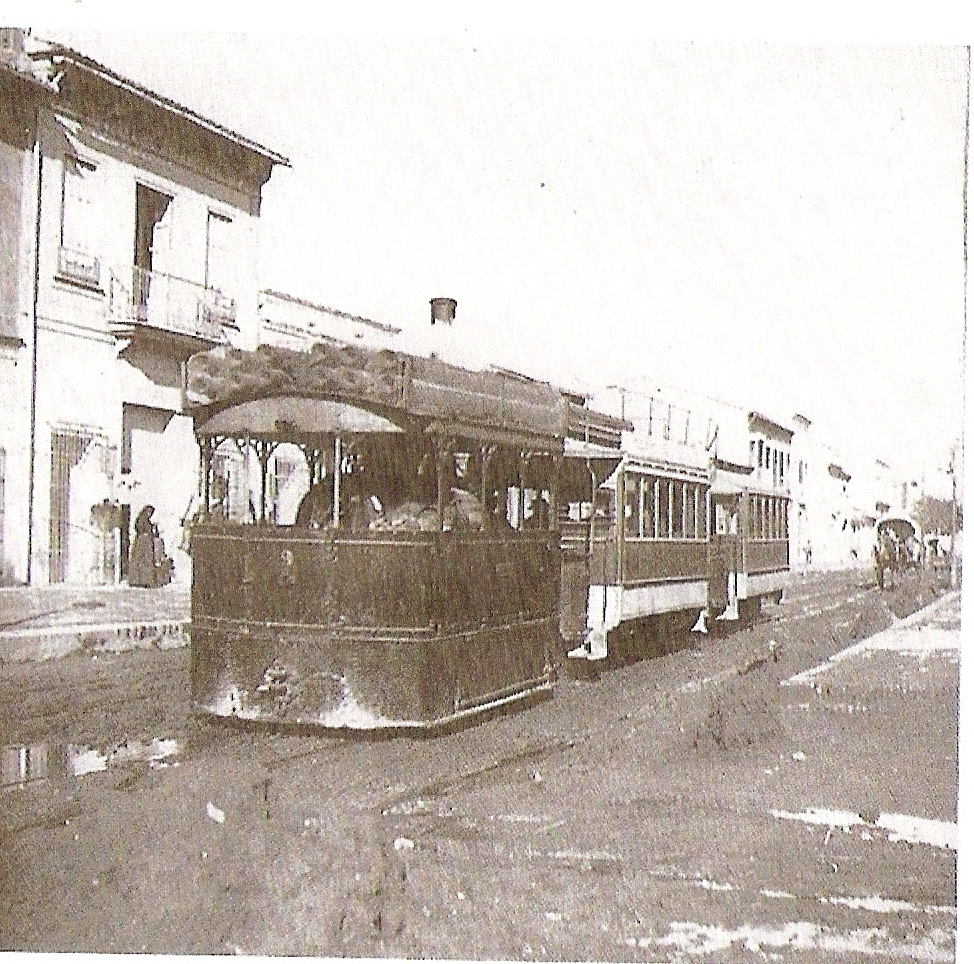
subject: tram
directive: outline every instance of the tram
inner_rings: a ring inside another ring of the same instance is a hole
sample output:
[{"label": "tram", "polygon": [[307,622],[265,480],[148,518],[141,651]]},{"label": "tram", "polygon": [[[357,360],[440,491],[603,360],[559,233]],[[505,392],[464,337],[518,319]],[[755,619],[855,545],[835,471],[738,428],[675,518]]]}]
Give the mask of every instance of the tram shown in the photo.
[{"label": "tram", "polygon": [[[719,422],[650,395],[622,393],[622,417],[630,423],[621,440],[621,460],[602,459],[600,473],[593,468],[591,501],[583,511],[588,526],[563,535],[566,569],[573,558],[586,560],[588,579],[575,578],[563,587],[563,639],[578,643],[567,655],[572,659],[595,661],[617,656],[657,655],[685,645],[692,631],[707,632],[719,624],[739,625],[757,618],[763,600],[780,601],[789,571],[787,470],[792,432],[757,412],[747,413],[744,444],[732,458],[716,453]],[[590,452],[568,453],[593,465]]]},{"label": "tram", "polygon": [[[497,707],[550,693],[558,638],[562,576],[558,504],[585,496],[572,490],[581,474],[560,471],[567,439],[606,426],[620,438],[622,423],[588,414],[583,403],[548,384],[495,371],[472,372],[435,359],[323,340],[306,353],[263,345],[252,353],[224,346],[193,356],[187,364],[187,398],[201,452],[201,513],[192,530],[191,685],[195,710],[216,716],[339,729],[432,729]],[[219,494],[218,455],[227,448],[240,454],[251,468],[246,518],[228,518]],[[308,489],[295,511],[281,512],[274,492],[276,459],[284,449],[298,453]]]}]

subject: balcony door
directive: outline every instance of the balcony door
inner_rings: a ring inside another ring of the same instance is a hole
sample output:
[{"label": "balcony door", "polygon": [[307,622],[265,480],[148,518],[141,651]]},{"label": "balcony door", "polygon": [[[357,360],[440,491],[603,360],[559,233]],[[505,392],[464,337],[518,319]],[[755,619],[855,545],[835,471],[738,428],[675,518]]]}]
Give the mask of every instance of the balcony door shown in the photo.
[{"label": "balcony door", "polygon": [[165,328],[166,308],[165,302],[166,286],[163,282],[153,285],[152,273],[168,274],[171,244],[172,197],[137,183],[136,198],[136,224],[134,248],[133,299],[138,309],[140,318]]}]

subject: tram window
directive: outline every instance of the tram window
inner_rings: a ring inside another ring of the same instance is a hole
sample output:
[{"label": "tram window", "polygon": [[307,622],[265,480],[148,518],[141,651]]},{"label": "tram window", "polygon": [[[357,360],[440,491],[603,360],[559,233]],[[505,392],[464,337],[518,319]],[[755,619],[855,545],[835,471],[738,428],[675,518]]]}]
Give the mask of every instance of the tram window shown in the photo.
[{"label": "tram window", "polygon": [[665,538],[673,538],[674,534],[674,482],[671,480],[666,483],[667,495],[667,522],[665,532]]},{"label": "tram window", "polygon": [[635,537],[639,535],[639,525],[640,521],[638,508],[639,502],[639,477],[628,473],[624,477],[624,500],[623,504],[624,530],[626,536]]},{"label": "tram window", "polygon": [[653,479],[655,512],[654,519],[654,538],[664,538],[666,530],[666,516],[665,489],[661,479]]},{"label": "tram window", "polygon": [[684,486],[684,482],[673,482],[674,493],[673,524],[673,538],[680,539],[684,537],[685,528],[684,523],[684,497],[682,491]]},{"label": "tram window", "polygon": [[641,481],[642,496],[641,501],[642,508],[641,535],[646,538],[653,538],[654,534],[655,508],[655,491],[653,480],[642,476]]},{"label": "tram window", "polygon": [[646,496],[646,482],[644,477],[640,476],[638,480],[638,533],[641,538],[645,537],[645,522],[646,512],[645,508]]},{"label": "tram window", "polygon": [[715,503],[714,508],[714,530],[716,534],[723,535],[727,533],[727,514],[724,506],[720,503]]},{"label": "tram window", "polygon": [[694,485],[694,538],[699,540],[705,537],[702,524],[702,489],[700,485]]}]

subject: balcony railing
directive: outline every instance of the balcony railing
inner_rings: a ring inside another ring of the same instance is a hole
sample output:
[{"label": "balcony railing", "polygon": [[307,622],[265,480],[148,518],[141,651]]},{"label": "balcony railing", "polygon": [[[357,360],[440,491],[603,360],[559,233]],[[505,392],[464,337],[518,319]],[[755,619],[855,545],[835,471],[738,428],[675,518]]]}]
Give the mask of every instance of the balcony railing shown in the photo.
[{"label": "balcony railing", "polygon": [[57,277],[88,288],[99,289],[101,277],[101,266],[99,258],[86,252],[61,246],[58,250],[57,263]]},{"label": "balcony railing", "polygon": [[216,289],[203,286],[175,276],[134,267],[131,270],[131,285],[112,271],[108,288],[108,311],[110,319],[123,325],[141,325],[161,331],[171,332],[217,343],[226,341],[224,326],[236,327],[236,306],[234,300]]}]

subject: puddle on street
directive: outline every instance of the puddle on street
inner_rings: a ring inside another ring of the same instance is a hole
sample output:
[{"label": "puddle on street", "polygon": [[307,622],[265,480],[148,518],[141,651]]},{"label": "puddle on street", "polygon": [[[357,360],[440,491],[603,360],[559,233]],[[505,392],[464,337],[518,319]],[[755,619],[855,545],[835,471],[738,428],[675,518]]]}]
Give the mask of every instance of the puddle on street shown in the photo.
[{"label": "puddle on street", "polygon": [[630,938],[626,944],[647,948],[653,945],[675,949],[682,956],[708,956],[740,948],[762,957],[781,956],[780,951],[812,952],[833,957],[849,955],[896,957],[920,961],[951,962],[955,960],[955,934],[951,929],[936,928],[910,939],[899,939],[880,928],[862,928],[847,932],[836,930],[808,921],[793,921],[778,925],[748,924],[732,928],[687,921],[670,923],[668,935],[658,938]]},{"label": "puddle on street", "polygon": [[776,810],[769,811],[776,818],[798,821],[840,829],[849,830],[854,827],[886,831],[890,842],[902,841],[913,844],[924,844],[943,849],[958,850],[958,828],[956,823],[900,814],[880,813],[865,820],[863,815],[849,811],[835,810],[824,808],[808,808],[800,813]]},{"label": "puddle on street", "polygon": [[54,782],[61,783],[126,764],[147,764],[151,769],[179,765],[172,758],[179,754],[181,748],[178,740],[157,738],[150,741],[129,741],[104,750],[87,745],[46,743],[4,746],[0,752],[0,790],[6,791]]}]

